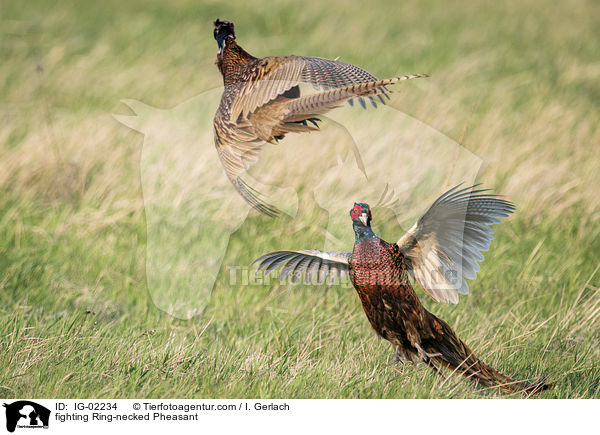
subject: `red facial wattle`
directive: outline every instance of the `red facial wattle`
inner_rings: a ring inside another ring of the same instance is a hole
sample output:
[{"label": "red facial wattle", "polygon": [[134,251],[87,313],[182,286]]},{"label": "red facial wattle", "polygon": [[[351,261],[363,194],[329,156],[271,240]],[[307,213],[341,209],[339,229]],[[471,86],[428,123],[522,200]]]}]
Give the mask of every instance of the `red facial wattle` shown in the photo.
[{"label": "red facial wattle", "polygon": [[350,214],[352,219],[354,219],[362,214],[362,209],[360,205],[355,205]]}]

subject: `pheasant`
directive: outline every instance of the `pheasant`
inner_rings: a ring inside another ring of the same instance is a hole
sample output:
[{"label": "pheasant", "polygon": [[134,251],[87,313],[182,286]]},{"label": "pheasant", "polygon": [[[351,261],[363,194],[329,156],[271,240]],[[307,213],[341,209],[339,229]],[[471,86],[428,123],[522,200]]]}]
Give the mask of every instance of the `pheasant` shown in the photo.
[{"label": "pheasant", "polygon": [[551,386],[543,381],[532,384],[515,380],[478,359],[446,322],[424,308],[416,294],[409,279],[410,274],[429,296],[438,302],[458,303],[458,294],[468,294],[468,286],[464,278],[474,279],[483,258],[482,251],[487,251],[494,235],[490,226],[513,212],[515,206],[484,189],[478,189],[474,186],[461,189],[459,185],[441,195],[408,232],[397,243],[389,243],[376,236],[371,227],[371,211],[368,204],[356,203],[350,211],[355,237],[354,252],[324,252],[317,250],[279,251],[266,254],[253,261],[267,274],[282,265],[281,281],[291,273],[293,282],[304,273],[305,283],[311,282],[315,276],[321,285],[329,274],[330,279],[348,275],[357,292],[369,322],[378,335],[391,343],[395,351],[394,362],[423,362],[439,373],[443,367],[460,373],[486,388],[493,388],[507,393],[516,392],[531,394],[547,389]]},{"label": "pheasant", "polygon": [[[214,121],[215,145],[227,177],[241,196],[252,206],[262,213],[273,216],[279,213],[276,208],[264,202],[259,195],[242,177],[251,164],[256,162],[262,147],[265,143],[275,143],[284,138],[286,134],[308,132],[319,130],[319,117],[347,101],[352,104],[355,98],[365,108],[365,97],[376,107],[376,98],[385,105],[384,97],[389,98],[387,86],[404,80],[427,76],[422,73],[381,80],[361,68],[338,61],[315,57],[294,56],[254,57],[237,44],[233,23],[217,19],[214,23],[214,37],[218,44],[217,64],[223,78],[224,90]],[[300,84],[310,84],[318,92],[303,96]]]}]

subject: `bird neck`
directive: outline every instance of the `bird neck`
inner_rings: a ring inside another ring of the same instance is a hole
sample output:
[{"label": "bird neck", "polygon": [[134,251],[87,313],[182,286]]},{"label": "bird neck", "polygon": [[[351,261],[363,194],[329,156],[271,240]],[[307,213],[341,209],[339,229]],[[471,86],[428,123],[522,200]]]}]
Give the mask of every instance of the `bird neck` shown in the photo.
[{"label": "bird neck", "polygon": [[227,41],[222,53],[217,55],[217,64],[223,77],[224,83],[226,85],[240,80],[237,73],[245,64],[252,60],[256,59],[236,43],[234,39],[229,38]]},{"label": "bird neck", "polygon": [[355,242],[356,244],[368,239],[375,238],[377,237],[370,226],[366,226],[359,224],[354,223],[356,224],[353,224],[353,228],[355,232]]}]

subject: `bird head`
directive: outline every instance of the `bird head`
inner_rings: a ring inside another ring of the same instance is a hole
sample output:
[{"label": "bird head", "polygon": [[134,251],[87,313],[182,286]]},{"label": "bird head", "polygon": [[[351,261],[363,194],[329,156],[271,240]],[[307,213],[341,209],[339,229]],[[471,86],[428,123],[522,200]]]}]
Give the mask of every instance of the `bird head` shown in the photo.
[{"label": "bird head", "polygon": [[223,53],[222,52],[226,45],[227,39],[231,38],[235,41],[234,23],[227,21],[222,21],[217,18],[214,22],[214,37],[218,45],[219,53]]},{"label": "bird head", "polygon": [[370,224],[372,217],[371,211],[369,205],[364,203],[354,203],[354,207],[350,211],[350,216],[353,222],[353,224],[361,226],[370,227]]}]

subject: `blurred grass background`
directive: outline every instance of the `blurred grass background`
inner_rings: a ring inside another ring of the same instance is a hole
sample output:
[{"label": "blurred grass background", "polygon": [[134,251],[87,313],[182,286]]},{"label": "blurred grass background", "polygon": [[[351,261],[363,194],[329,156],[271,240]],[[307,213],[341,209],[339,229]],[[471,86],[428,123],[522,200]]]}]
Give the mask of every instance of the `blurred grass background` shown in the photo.
[{"label": "blurred grass background", "polygon": [[[150,2],[0,1],[0,266],[0,396],[9,397],[487,397],[495,394],[474,389],[469,382],[454,376],[445,381],[423,366],[386,366],[392,354],[386,342],[374,338],[353,289],[273,286],[230,286],[225,265],[205,314],[187,321],[174,319],[153,306],[145,281],[146,227],[139,169],[142,136],[116,122],[110,114],[128,112],[119,100],[130,97],[158,107],[171,107],[222,83],[216,66],[212,22],[217,17],[235,22],[239,42],[254,55],[297,54],[343,59],[382,77],[426,71],[432,77],[402,95],[402,110],[459,142],[485,161],[478,179],[517,203],[517,215],[497,227],[497,237],[468,296],[457,306],[440,306],[423,299],[428,308],[449,322],[482,359],[519,379],[547,375],[556,386],[542,397],[600,397],[600,244],[599,131],[600,71],[600,5],[592,0],[555,4],[539,1],[458,3],[434,2],[316,2],[270,3],[174,1]],[[232,238],[225,264],[248,264],[258,253],[283,248],[308,247],[321,237],[319,227],[327,222],[322,210],[314,210],[314,225],[303,228],[284,219],[275,224],[276,238],[263,235],[264,218],[254,214]]]}]

